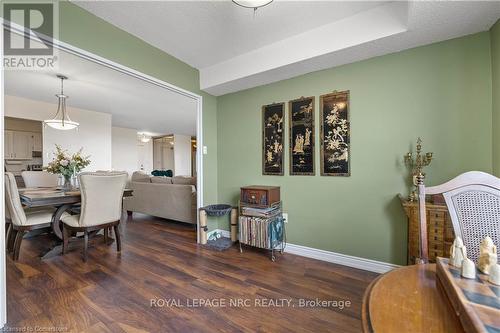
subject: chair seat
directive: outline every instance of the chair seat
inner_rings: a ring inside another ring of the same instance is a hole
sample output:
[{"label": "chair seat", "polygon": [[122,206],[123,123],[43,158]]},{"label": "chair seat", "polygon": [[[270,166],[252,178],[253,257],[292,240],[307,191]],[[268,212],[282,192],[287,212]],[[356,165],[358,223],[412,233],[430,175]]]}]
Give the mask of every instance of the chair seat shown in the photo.
[{"label": "chair seat", "polygon": [[61,221],[65,224],[74,227],[79,227],[80,214],[74,215],[69,215],[68,213],[68,215],[61,218]]},{"label": "chair seat", "polygon": [[[54,208],[29,208],[24,210],[26,217],[26,226],[37,225],[51,222],[53,214],[54,214],[55,210]],[[63,217],[70,214],[64,213],[63,213]]]}]

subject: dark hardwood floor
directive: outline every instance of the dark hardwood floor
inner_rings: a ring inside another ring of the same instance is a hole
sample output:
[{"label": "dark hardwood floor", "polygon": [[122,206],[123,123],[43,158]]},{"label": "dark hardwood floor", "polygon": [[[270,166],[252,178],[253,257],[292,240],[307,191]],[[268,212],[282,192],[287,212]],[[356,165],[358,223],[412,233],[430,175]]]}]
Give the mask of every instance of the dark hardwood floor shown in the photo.
[{"label": "dark hardwood floor", "polygon": [[[42,261],[37,256],[50,245],[51,237],[43,235],[23,241],[19,262],[7,261],[7,277],[8,327],[53,332],[312,332],[361,332],[360,314],[363,292],[376,274],[288,254],[279,257],[274,264],[264,252],[247,248],[240,254],[236,246],[226,251],[218,252],[196,245],[194,228],[186,225],[149,217],[135,215],[122,224],[122,253],[117,255],[115,244],[106,246],[102,241],[89,248],[87,264],[81,261],[81,246],[64,256],[58,256]],[[300,307],[300,299],[332,301],[351,301],[350,307]],[[156,300],[157,307],[151,305],[151,299]],[[240,299],[240,306],[231,303]],[[175,299],[169,304],[161,303]],[[203,301],[208,304],[196,306]]]}]

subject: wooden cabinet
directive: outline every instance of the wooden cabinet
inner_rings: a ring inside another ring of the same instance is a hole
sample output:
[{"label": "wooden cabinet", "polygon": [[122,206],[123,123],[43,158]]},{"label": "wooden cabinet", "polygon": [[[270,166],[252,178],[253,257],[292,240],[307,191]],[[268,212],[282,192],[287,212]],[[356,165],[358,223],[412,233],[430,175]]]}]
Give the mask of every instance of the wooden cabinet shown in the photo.
[{"label": "wooden cabinet", "polygon": [[[451,245],[455,237],[450,216],[446,204],[435,204],[431,202],[426,203],[427,224],[429,259],[430,262],[435,262],[437,256],[444,257],[448,257]],[[409,202],[400,195],[401,202],[408,219],[408,251],[407,264],[415,264],[415,259],[419,254],[419,229],[418,206],[418,202]]]},{"label": "wooden cabinet", "polygon": [[259,207],[269,207],[276,203],[280,202],[280,187],[270,186],[262,186],[254,185],[254,186],[241,187],[240,199],[242,203]]},{"label": "wooden cabinet", "polygon": [[34,133],[30,132],[16,131],[6,130],[4,133],[4,144],[5,158],[13,160],[28,160],[32,158],[33,144],[33,135]]}]

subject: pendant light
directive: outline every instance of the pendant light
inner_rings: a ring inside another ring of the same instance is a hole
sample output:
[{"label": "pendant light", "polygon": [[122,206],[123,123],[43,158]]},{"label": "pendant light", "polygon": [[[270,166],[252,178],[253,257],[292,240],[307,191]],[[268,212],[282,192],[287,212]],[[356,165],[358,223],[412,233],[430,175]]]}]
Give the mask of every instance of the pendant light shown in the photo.
[{"label": "pendant light", "polygon": [[143,134],[139,134],[139,138],[142,143],[148,143],[151,139],[151,137],[147,135],[145,134],[147,133],[141,133]]},{"label": "pendant light", "polygon": [[58,99],[58,106],[57,111],[53,119],[48,120],[44,120],[44,125],[51,127],[58,130],[71,130],[79,127],[79,123],[72,121],[69,116],[66,109],[66,99],[70,97],[66,95],[65,96],[63,88],[64,84],[64,80],[69,79],[65,76],[61,75],[56,75],[61,81],[61,92],[55,95]]},{"label": "pendant light", "polygon": [[258,8],[264,7],[274,1],[272,0],[232,0],[234,3],[242,7],[254,9],[255,12]]}]

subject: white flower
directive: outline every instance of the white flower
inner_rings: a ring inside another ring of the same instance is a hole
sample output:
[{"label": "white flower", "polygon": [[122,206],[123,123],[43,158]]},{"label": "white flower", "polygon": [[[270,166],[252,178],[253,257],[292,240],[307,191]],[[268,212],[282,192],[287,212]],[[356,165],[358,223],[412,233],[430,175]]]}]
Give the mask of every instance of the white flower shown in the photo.
[{"label": "white flower", "polygon": [[69,161],[65,159],[66,160],[61,160],[60,164],[63,166],[67,166],[69,163]]}]

